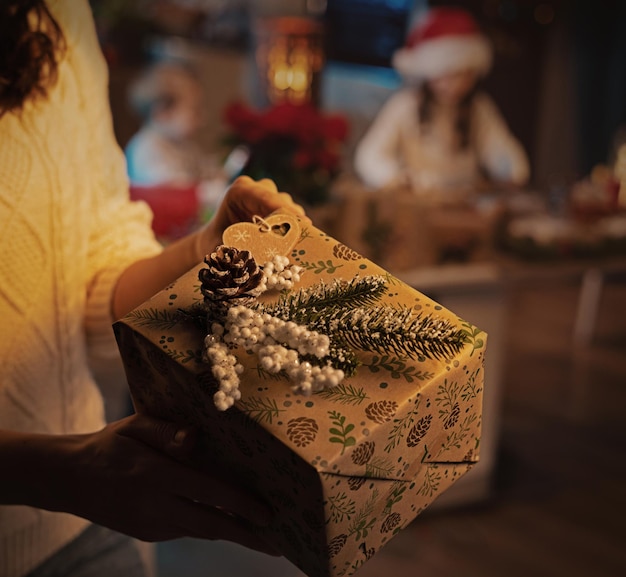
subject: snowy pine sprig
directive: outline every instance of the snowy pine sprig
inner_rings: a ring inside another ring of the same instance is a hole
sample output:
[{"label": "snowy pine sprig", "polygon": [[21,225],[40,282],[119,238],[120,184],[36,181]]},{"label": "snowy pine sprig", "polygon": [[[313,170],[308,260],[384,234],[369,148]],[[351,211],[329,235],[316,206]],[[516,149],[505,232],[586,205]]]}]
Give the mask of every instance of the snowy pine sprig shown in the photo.
[{"label": "snowy pine sprig", "polygon": [[[239,386],[243,368],[232,351],[238,348],[257,355],[259,368],[269,374],[287,377],[295,393],[306,395],[331,389],[339,385],[346,376],[352,376],[360,365],[356,350],[384,353],[391,351],[404,357],[441,359],[450,357],[464,346],[467,339],[465,331],[457,328],[449,321],[432,314],[415,313],[411,308],[386,306],[380,303],[387,290],[387,282],[383,276],[356,277],[349,281],[337,280],[327,283],[322,281],[310,287],[294,290],[294,286],[300,279],[303,269],[282,256],[277,256],[260,267],[263,277],[257,280],[251,289],[233,291],[229,289],[228,262],[237,263],[238,269],[232,278],[239,288],[249,280],[239,270],[251,271],[250,278],[257,269],[249,254],[240,255],[235,248],[221,247],[220,255],[213,254],[209,263],[219,273],[220,279],[215,283],[205,271],[199,275],[205,284],[204,310],[208,331],[205,341],[204,359],[211,364],[212,373],[220,385],[213,399],[218,410],[226,410],[241,398]],[[270,290],[280,291],[280,296],[274,303],[257,301],[258,295]],[[253,289],[257,296],[249,297]],[[236,296],[226,298],[231,293]]]}]

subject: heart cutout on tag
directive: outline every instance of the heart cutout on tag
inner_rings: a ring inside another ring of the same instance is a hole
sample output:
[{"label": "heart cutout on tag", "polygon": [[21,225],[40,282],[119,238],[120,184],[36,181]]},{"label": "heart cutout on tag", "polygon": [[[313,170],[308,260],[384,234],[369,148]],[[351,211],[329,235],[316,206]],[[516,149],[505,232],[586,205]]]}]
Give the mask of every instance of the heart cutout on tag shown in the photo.
[{"label": "heart cutout on tag", "polygon": [[287,256],[300,237],[300,226],[296,216],[288,214],[273,214],[265,218],[255,217],[253,222],[243,222],[232,225],[225,230],[223,236],[223,244],[242,250],[248,250],[259,265],[271,260],[276,255]]}]

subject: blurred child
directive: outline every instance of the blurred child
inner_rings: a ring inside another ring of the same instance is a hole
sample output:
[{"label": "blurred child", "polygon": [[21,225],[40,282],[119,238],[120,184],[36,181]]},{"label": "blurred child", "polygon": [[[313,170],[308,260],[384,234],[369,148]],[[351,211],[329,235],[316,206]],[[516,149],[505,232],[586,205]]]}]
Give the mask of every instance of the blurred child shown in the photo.
[{"label": "blurred child", "polygon": [[430,10],[409,35],[406,45],[393,55],[393,66],[410,85],[392,95],[384,105],[356,149],[354,162],[357,174],[369,186],[375,188],[406,184],[415,191],[436,189],[471,188],[479,184],[484,174],[494,181],[523,185],[529,178],[529,168],[526,155],[520,144],[509,131],[505,122],[489,97],[477,89],[478,80],[490,70],[493,52],[487,40],[480,32],[472,16],[463,10],[454,8],[436,8]]},{"label": "blurred child", "polygon": [[139,77],[130,90],[130,101],[136,112],[143,118],[144,124],[128,143],[125,150],[128,174],[134,191],[151,205],[157,223],[172,236],[180,236],[181,223],[168,223],[174,216],[168,208],[161,211],[161,207],[171,207],[171,200],[162,196],[176,193],[179,205],[175,208],[192,227],[199,222],[204,222],[216,211],[226,189],[227,179],[214,157],[204,152],[194,139],[205,125],[206,116],[203,106],[203,92],[201,82],[193,68],[183,61],[172,60],[155,63]]}]

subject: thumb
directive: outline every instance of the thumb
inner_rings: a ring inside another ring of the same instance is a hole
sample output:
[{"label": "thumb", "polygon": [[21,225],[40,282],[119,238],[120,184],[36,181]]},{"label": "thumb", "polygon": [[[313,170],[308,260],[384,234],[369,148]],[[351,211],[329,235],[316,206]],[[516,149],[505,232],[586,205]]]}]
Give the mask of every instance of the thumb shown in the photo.
[{"label": "thumb", "polygon": [[193,428],[141,414],[135,414],[120,421],[121,425],[118,429],[118,434],[132,438],[145,444],[176,459],[182,459],[191,455],[196,442],[197,434]]}]

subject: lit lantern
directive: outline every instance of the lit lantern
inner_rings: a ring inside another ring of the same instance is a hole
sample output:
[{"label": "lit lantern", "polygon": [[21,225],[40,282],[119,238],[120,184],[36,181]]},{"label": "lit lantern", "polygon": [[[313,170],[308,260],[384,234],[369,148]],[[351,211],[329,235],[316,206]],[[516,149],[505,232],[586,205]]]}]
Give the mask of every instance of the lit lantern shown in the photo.
[{"label": "lit lantern", "polygon": [[262,89],[269,103],[274,104],[284,102],[299,104],[319,104],[320,78],[324,62],[323,27],[321,23],[311,19],[291,17],[283,17],[261,20],[257,27],[257,41],[256,58]]}]

